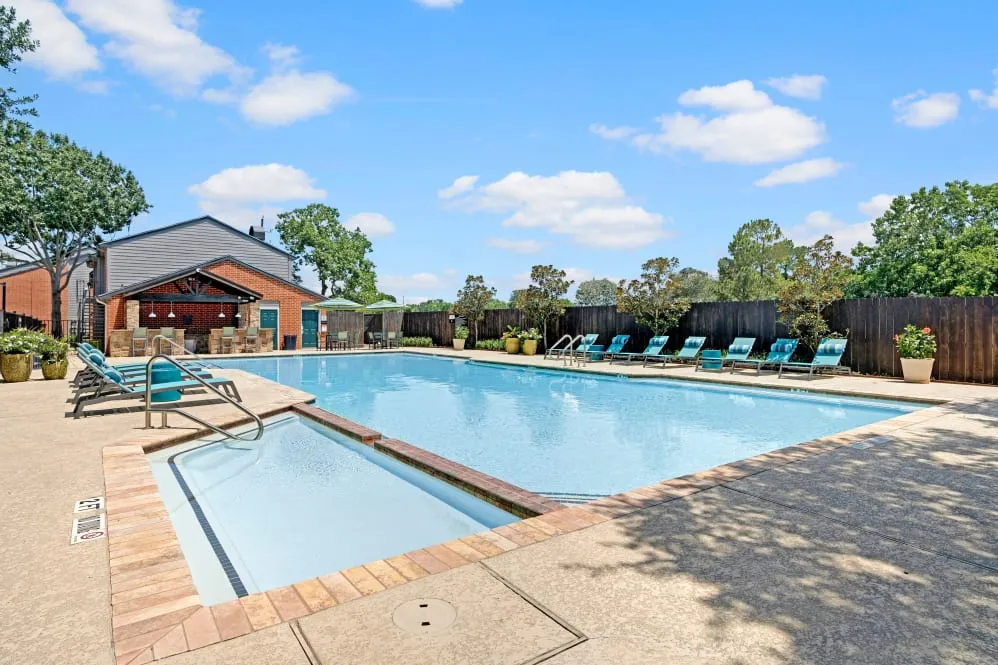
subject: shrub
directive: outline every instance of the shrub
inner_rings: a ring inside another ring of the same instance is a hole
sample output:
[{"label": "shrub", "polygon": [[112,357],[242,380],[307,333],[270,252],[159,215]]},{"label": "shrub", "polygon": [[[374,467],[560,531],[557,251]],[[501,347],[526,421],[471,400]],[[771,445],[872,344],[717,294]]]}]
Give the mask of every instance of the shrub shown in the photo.
[{"label": "shrub", "polygon": [[502,339],[485,339],[483,340],[477,340],[475,344],[475,349],[479,350],[500,351],[505,351],[505,341]]},{"label": "shrub", "polygon": [[518,336],[521,341],[532,340],[539,341],[542,337],[542,335],[537,328],[531,328],[525,331],[521,331]]},{"label": "shrub", "polygon": [[21,328],[9,331],[0,335],[0,355],[9,354],[30,354],[37,353],[42,345],[49,337],[43,333],[36,331]]},{"label": "shrub", "polygon": [[433,340],[429,337],[401,337],[401,346],[416,347],[429,347],[433,346]]},{"label": "shrub", "polygon": [[44,340],[38,346],[37,352],[43,364],[58,363],[63,361],[67,358],[70,346],[65,338],[55,338],[47,335]]},{"label": "shrub", "polygon": [[931,333],[931,328],[925,327],[920,329],[909,323],[902,331],[894,336],[894,340],[901,358],[916,359],[926,359],[933,358],[936,352],[936,346],[935,335]]},{"label": "shrub", "polygon": [[468,326],[457,326],[454,331],[454,339],[461,340],[467,339],[470,332]]}]

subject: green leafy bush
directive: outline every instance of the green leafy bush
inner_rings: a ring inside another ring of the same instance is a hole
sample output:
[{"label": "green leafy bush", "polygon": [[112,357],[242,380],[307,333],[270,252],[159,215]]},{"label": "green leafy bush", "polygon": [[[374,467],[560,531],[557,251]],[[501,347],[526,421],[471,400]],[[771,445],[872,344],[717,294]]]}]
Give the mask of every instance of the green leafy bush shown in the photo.
[{"label": "green leafy bush", "polygon": [[454,333],[454,339],[460,340],[467,339],[470,332],[468,326],[456,326]]},{"label": "green leafy bush", "polygon": [[525,331],[521,331],[518,336],[522,341],[531,340],[539,340],[542,338],[542,334],[540,332],[537,328],[531,328]]},{"label": "green leafy bush", "polygon": [[902,331],[894,336],[894,340],[901,358],[916,359],[925,359],[934,358],[936,351],[935,335],[931,333],[931,328],[925,327],[920,329],[909,323]]},{"label": "green leafy bush", "polygon": [[401,337],[401,346],[416,347],[429,347],[433,346],[433,340],[429,337]]},{"label": "green leafy bush", "polygon": [[40,359],[43,364],[58,363],[66,360],[70,347],[69,343],[64,338],[58,339],[50,336],[46,336],[36,349]]},{"label": "green leafy bush", "polygon": [[46,339],[50,339],[48,336],[40,332],[21,328],[9,331],[0,335],[0,355],[8,354],[12,355],[19,354],[30,354],[37,353],[39,349]]},{"label": "green leafy bush", "polygon": [[485,339],[483,340],[477,340],[475,344],[475,349],[478,350],[501,351],[505,351],[505,341],[502,339]]}]

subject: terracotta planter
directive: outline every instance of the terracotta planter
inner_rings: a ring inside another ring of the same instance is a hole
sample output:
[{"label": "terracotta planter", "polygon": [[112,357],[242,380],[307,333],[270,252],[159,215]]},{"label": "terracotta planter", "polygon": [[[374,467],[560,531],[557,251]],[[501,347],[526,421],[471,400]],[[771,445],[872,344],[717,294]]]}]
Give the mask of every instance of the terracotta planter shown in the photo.
[{"label": "terracotta planter", "polygon": [[465,344],[466,340],[464,339],[453,339],[453,348],[456,350],[462,350],[465,348]]},{"label": "terracotta planter", "polygon": [[65,379],[68,371],[68,359],[63,359],[62,361],[46,363],[42,362],[41,367],[44,379],[49,380],[58,380]]},{"label": "terracotta planter", "polygon": [[32,372],[33,354],[8,354],[0,355],[0,374],[5,382],[10,383],[29,381]]},{"label": "terracotta planter", "polygon": [[515,337],[510,337],[505,340],[505,348],[507,353],[511,354],[515,354],[519,353],[520,349],[520,342],[519,338]]},{"label": "terracotta planter", "polygon": [[536,355],[538,342],[535,340],[523,340],[522,345],[522,351],[524,355],[531,356]]},{"label": "terracotta planter", "polygon": [[905,358],[901,358],[904,380],[905,382],[926,384],[930,382],[934,362],[934,358],[921,359]]}]

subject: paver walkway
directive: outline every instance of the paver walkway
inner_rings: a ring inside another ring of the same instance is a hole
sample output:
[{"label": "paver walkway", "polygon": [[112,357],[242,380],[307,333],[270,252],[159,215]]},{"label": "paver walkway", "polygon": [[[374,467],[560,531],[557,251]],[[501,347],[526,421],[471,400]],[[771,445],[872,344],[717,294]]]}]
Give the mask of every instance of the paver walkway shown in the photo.
[{"label": "paver walkway", "polygon": [[[877,439],[874,445],[842,448],[692,495],[632,512],[603,523],[324,610],[313,615],[159,662],[164,664],[501,663],[549,662],[558,665],[590,663],[864,663],[998,663],[998,403],[989,400],[997,388],[951,384],[911,386],[883,379],[818,379],[809,386],[896,396],[975,400],[970,406]],[[134,436],[141,417],[135,413],[74,421],[62,417],[65,386],[41,381],[0,387],[0,482],[8,515],[0,523],[0,608],[0,662],[20,665],[48,663],[111,664],[107,541],[68,546],[71,502],[102,493],[100,448],[108,442]],[[406,600],[440,598],[457,609],[456,622],[440,632],[413,635],[395,625],[391,613]],[[248,404],[259,406],[273,397],[261,379],[240,377]]]}]

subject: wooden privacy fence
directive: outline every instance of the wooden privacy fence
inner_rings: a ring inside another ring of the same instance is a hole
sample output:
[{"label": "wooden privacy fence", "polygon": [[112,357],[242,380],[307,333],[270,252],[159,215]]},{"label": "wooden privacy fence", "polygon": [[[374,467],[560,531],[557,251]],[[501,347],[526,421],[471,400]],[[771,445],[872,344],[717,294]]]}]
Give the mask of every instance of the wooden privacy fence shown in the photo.
[{"label": "wooden privacy fence", "polygon": [[[848,334],[849,343],[842,361],[855,371],[865,374],[900,376],[901,367],[892,337],[908,323],[930,327],[936,335],[938,348],[933,376],[941,380],[998,384],[998,297],[948,298],[909,297],[843,300],[833,303],[827,314],[831,330]],[[736,336],[756,337],[756,351],[767,351],[776,338],[787,336],[786,326],[779,322],[775,301],[697,303],[682,317],[677,327],[669,332],[668,350],[678,349],[687,336],[700,335],[708,337],[704,348],[725,349]],[[637,324],[630,315],[617,312],[615,306],[603,307],[570,307],[561,318],[549,324],[548,340],[551,344],[563,334],[597,333],[604,344],[617,334],[630,334],[627,350],[641,351],[652,335],[650,330]],[[403,328],[405,336],[430,336],[437,345],[450,346],[454,327],[446,312],[405,313]],[[481,339],[499,338],[509,324],[525,327],[533,324],[519,309],[489,310],[479,325]],[[810,359],[810,350],[801,350],[802,360]]]}]

